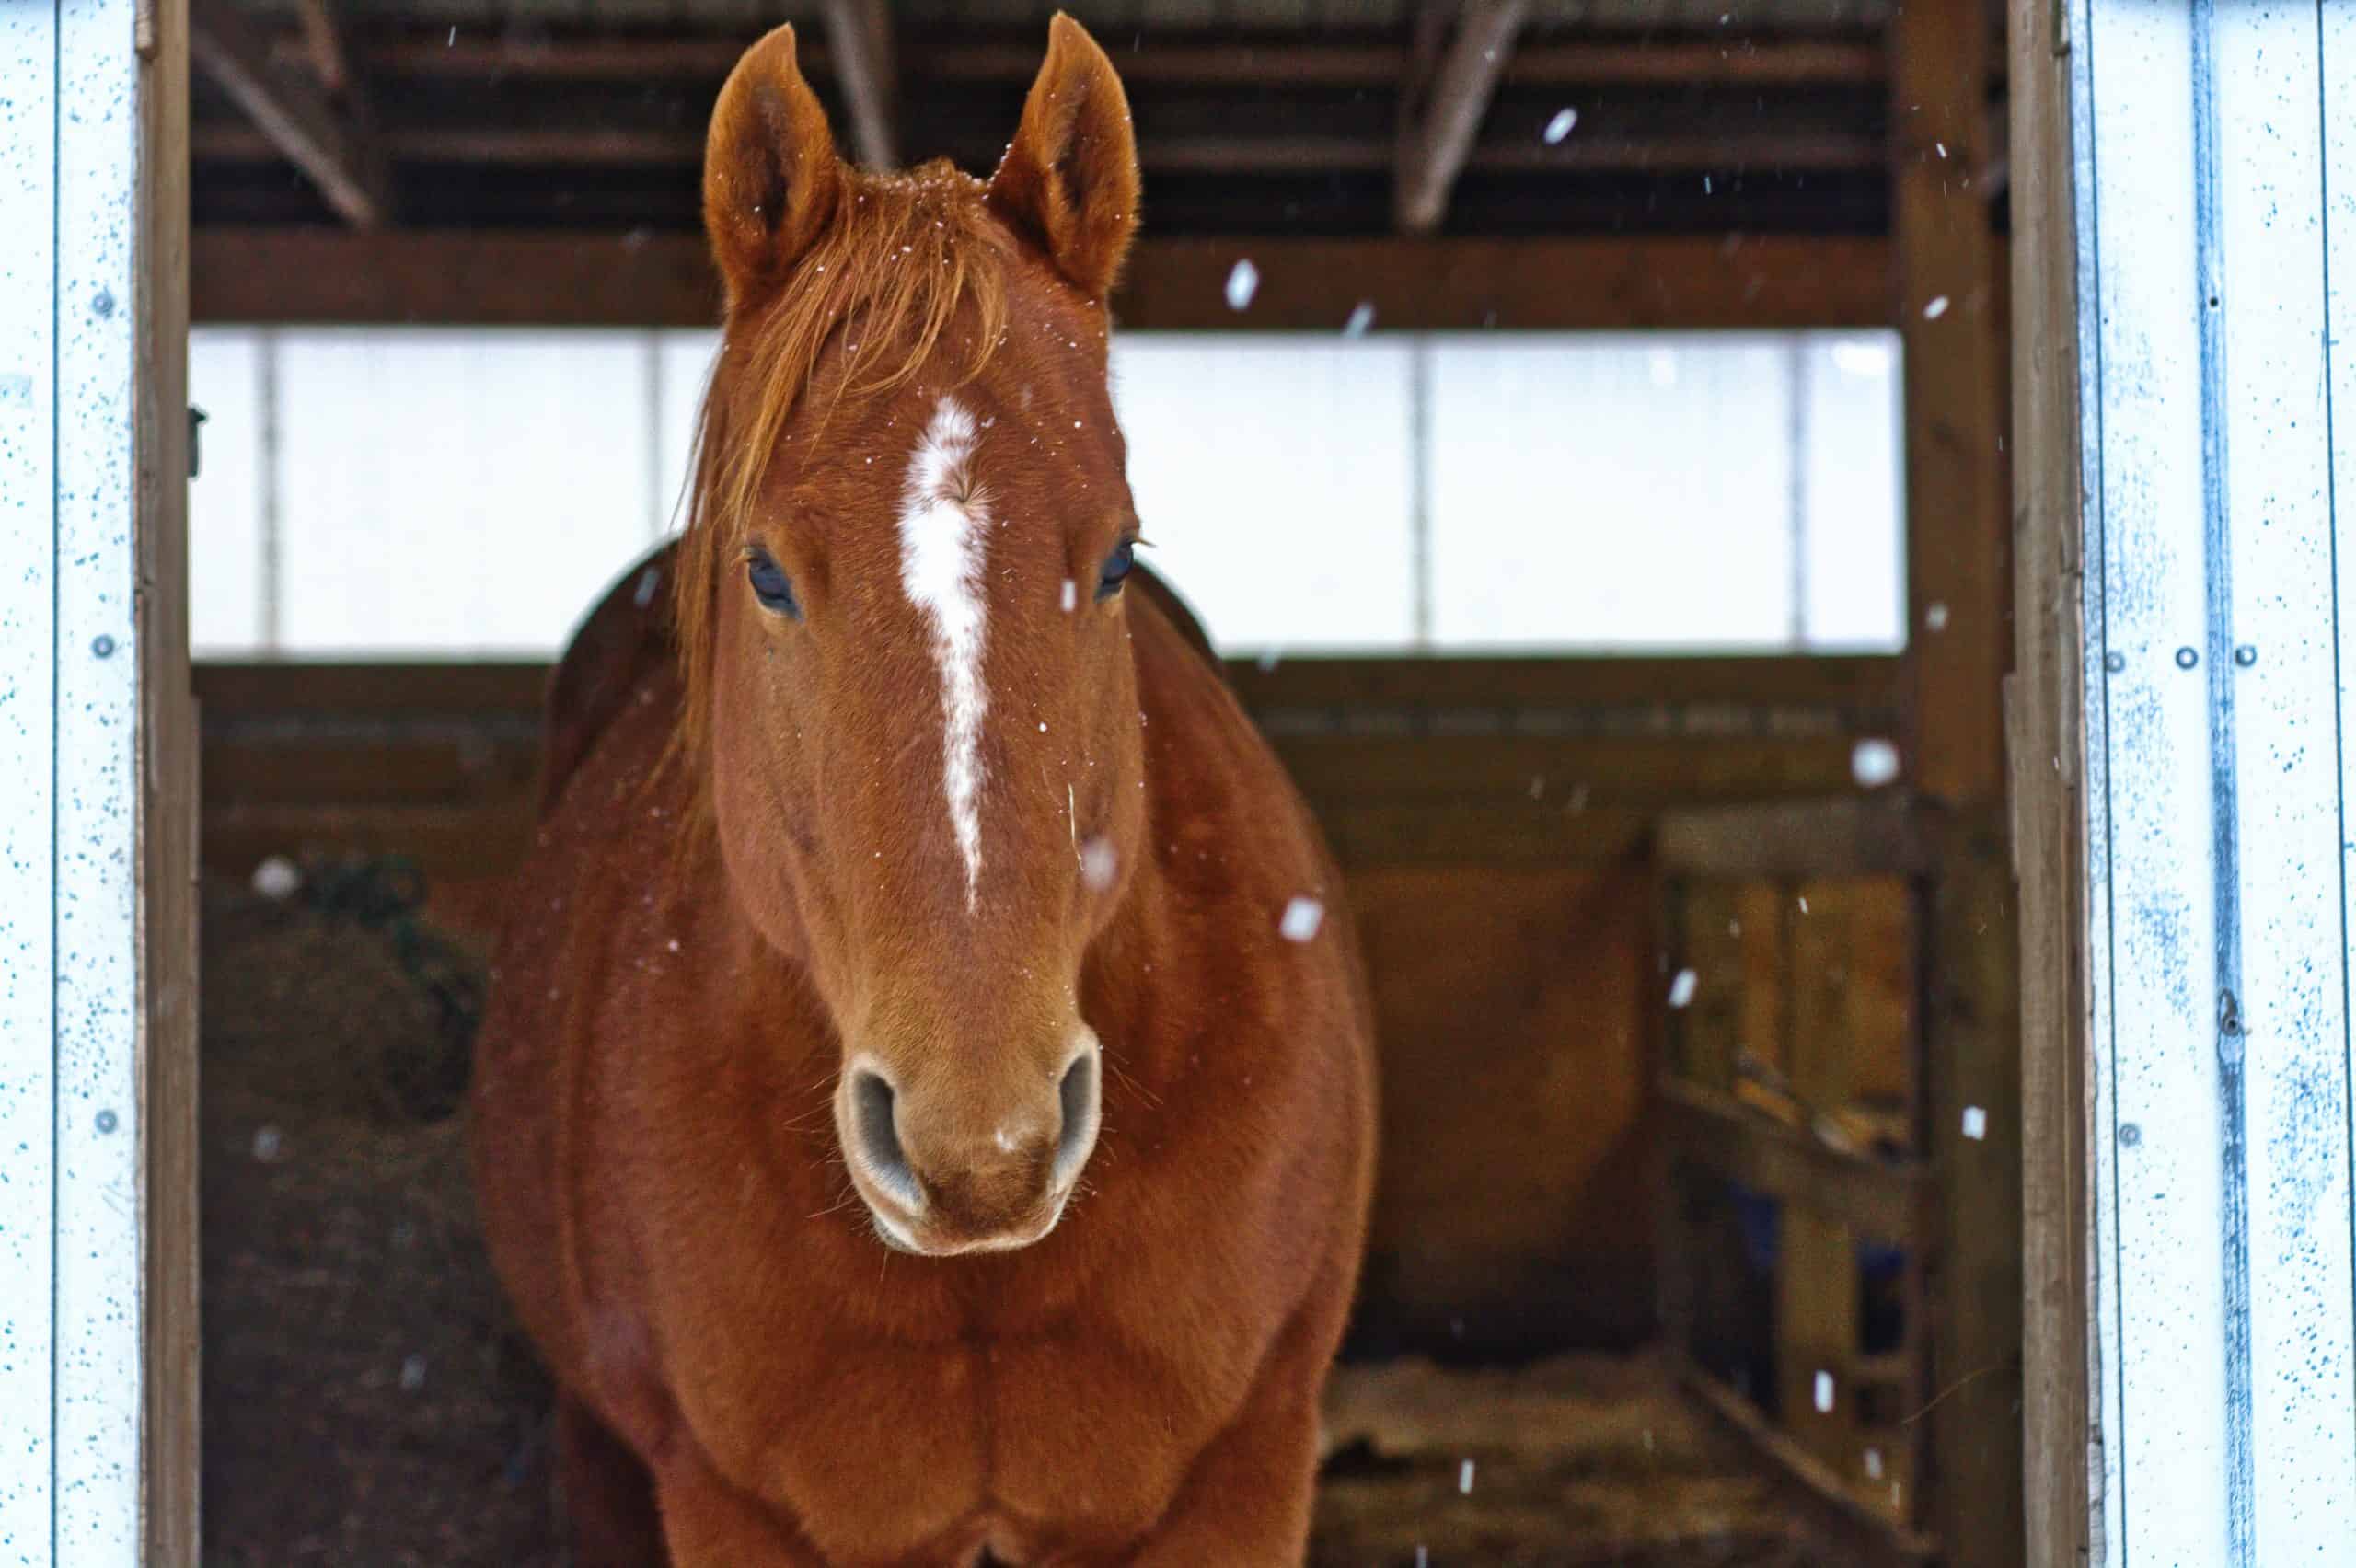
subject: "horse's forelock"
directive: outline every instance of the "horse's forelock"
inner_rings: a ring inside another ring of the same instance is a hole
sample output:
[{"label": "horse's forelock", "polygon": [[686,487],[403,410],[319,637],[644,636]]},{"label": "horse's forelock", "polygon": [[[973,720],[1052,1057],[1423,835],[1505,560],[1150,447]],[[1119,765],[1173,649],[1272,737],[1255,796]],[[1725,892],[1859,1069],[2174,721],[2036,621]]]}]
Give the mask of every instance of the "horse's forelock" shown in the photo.
[{"label": "horse's forelock", "polygon": [[[999,345],[1007,317],[1005,270],[1011,259],[1011,242],[985,207],[981,183],[941,162],[898,176],[851,172],[839,213],[796,265],[789,284],[773,298],[744,301],[725,326],[722,349],[699,411],[688,512],[673,582],[675,629],[682,661],[683,698],[672,759],[698,772],[696,829],[710,824],[708,769],[703,767],[713,696],[715,594],[727,563],[742,549],[757,494],[788,421],[808,394],[826,347],[840,335],[846,368],[829,390],[822,423],[849,404],[889,391],[929,365],[944,347],[964,352],[952,373],[971,376]],[[963,312],[971,323],[970,343],[949,341],[950,329]]]}]

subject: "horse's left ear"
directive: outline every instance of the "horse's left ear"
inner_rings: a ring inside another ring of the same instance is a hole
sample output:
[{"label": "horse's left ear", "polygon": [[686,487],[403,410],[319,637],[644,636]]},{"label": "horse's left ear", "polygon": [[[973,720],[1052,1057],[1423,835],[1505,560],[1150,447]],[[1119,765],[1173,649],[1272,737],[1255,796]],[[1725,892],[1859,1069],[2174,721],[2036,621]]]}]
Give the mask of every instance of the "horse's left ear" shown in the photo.
[{"label": "horse's left ear", "polygon": [[1043,248],[1059,271],[1091,298],[1101,299],[1111,291],[1137,228],[1141,180],[1126,96],[1111,63],[1085,29],[1061,11],[1051,21],[1047,54],[1025,104],[1019,129],[989,186],[988,202],[1002,218]]}]

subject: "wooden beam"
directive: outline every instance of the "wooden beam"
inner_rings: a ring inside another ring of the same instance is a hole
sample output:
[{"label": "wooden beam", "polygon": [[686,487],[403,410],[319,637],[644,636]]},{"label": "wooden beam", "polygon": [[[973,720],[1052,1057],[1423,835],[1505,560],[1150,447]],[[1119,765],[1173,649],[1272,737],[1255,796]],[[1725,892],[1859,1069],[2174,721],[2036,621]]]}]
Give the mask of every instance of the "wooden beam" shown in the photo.
[{"label": "wooden beam", "polygon": [[1927,993],[1932,1154],[1942,1171],[1949,1227],[1937,1274],[1933,1378],[1941,1396],[1925,1419],[1930,1445],[1929,1516],[1953,1568],[2008,1568],[2023,1561],[2020,1387],[2022,1299],[2018,951],[2005,846],[2004,682],[2013,646],[1999,253],[1983,188],[1992,29],[1985,0],[1912,0],[1894,11],[1888,31],[1896,316],[1902,337],[1911,697],[1911,774],[1919,795],[1953,813],[1937,843]]},{"label": "wooden beam", "polygon": [[1656,863],[1669,873],[1744,881],[1778,879],[1839,879],[1916,874],[1924,867],[1923,850],[1910,801],[1900,792],[1882,792],[1828,800],[1754,803],[1712,810],[1681,811],[1662,817],[1655,845]]},{"label": "wooden beam", "polygon": [[1678,1156],[1737,1182],[1878,1241],[1910,1247],[1926,1246],[1940,1228],[1935,1184],[1928,1169],[1919,1161],[1899,1161],[1849,1153],[1746,1109],[1731,1096],[1670,1077],[1658,1084],[1661,1134]]},{"label": "wooden beam", "polygon": [[1928,1562],[1941,1558],[1939,1542],[1888,1522],[1872,1504],[1861,1501],[1842,1480],[1774,1426],[1750,1401],[1729,1389],[1682,1354],[1671,1353],[1680,1383],[1713,1415],[1753,1447],[1787,1483],[1784,1492],[1796,1504],[1795,1513],[1830,1560],[1864,1568]]},{"label": "wooden beam", "polygon": [[143,1562],[201,1562],[202,1402],[198,869],[202,833],[197,773],[200,730],[190,664],[188,336],[191,166],[186,156],[190,110],[188,0],[156,0],[135,22],[141,148],[133,316],[138,330],[131,384],[136,410],[137,580],[134,587],[140,691],[138,876],[144,934],[138,1125],[145,1136],[144,1379],[141,1422],[148,1452],[143,1491]]},{"label": "wooden beam", "polygon": [[[1566,87],[1735,86],[1761,87],[1872,86],[1887,79],[1887,54],[1876,42],[1854,38],[1751,38],[1741,39],[1574,40],[1521,42],[1504,68],[1503,82],[1516,86]],[[426,76],[532,76],[573,80],[710,80],[723,78],[756,34],[714,32],[642,36],[598,32],[461,32],[455,40],[438,28],[375,31],[358,42],[358,53],[379,74]],[[1410,50],[1398,42],[1347,37],[1335,41],[1260,40],[1181,32],[1113,43],[1113,58],[1125,81],[1135,86],[1173,86],[1392,88],[1407,72]],[[957,83],[1028,83],[1040,66],[1040,43],[1027,38],[997,41],[908,42],[903,68],[912,79]],[[812,38],[802,44],[801,65],[814,77],[838,69],[826,38]],[[287,35],[281,47],[289,55],[306,49],[298,36]]]},{"label": "wooden beam", "polygon": [[1438,228],[1456,179],[1464,167],[1527,12],[1527,0],[1471,0],[1423,102],[1403,106],[1394,211],[1397,226],[1405,233],[1428,233]]},{"label": "wooden beam", "polygon": [[[1888,706],[1892,662],[1826,660],[1385,660],[1230,661],[1227,673],[1306,787],[1311,807],[1343,865],[1630,865],[1665,801],[1759,798],[1811,755],[1815,793],[1846,765],[1838,732],[1852,705]],[[212,870],[243,876],[263,854],[310,845],[401,849],[435,872],[483,876],[511,868],[528,847],[549,667],[541,663],[381,664],[204,663],[195,682],[203,705],[204,858]],[[1486,703],[1551,717],[1568,738],[1540,741],[1438,735],[1415,721]],[[1392,728],[1391,738],[1305,735],[1286,721],[1304,709],[1345,709]],[[1659,710],[1664,721],[1634,740],[1632,704]],[[1534,797],[1528,782],[1543,772],[1551,781]]]},{"label": "wooden beam", "polygon": [[2009,144],[2016,156],[2013,189],[2013,492],[2015,525],[2015,669],[2009,705],[2014,871],[2019,884],[2023,1303],[2022,1345],[2026,1561],[2035,1563],[2091,1562],[2092,1505],[2089,1463],[2094,1418],[2091,1323],[2093,1098],[2087,1059],[2091,1009],[2087,954],[2084,680],[2083,545],[2074,202],[2068,54],[2048,0],[2013,0]]},{"label": "wooden beam", "polygon": [[[703,156],[702,133],[687,128],[593,126],[556,127],[536,125],[470,128],[404,128],[381,134],[383,153],[398,161],[479,165],[526,165],[554,167],[675,167],[687,179]],[[212,122],[196,127],[191,148],[199,161],[206,163],[245,163],[274,161],[283,150],[270,138],[242,125]]]},{"label": "wooden beam", "polygon": [[[1859,130],[1769,127],[1750,133],[1680,132],[1606,133],[1546,144],[1542,140],[1494,141],[1471,149],[1466,167],[1510,172],[1739,173],[1749,170],[1830,172],[1872,169],[1883,166],[1888,153],[1878,137]],[[618,167],[676,167],[687,177],[704,155],[702,133],[687,127],[587,125],[534,126],[405,127],[378,133],[384,153],[398,161]],[[1199,134],[1153,136],[1139,145],[1148,176],[1191,173],[1319,174],[1379,171],[1391,167],[1398,155],[1377,137],[1293,133],[1273,136]],[[191,150],[202,163],[273,162],[284,154],[271,138],[246,125],[216,121],[196,127]]]},{"label": "wooden beam", "polygon": [[[759,32],[634,34],[612,31],[551,32],[540,29],[450,32],[436,27],[373,32],[358,45],[372,70],[381,75],[440,78],[526,78],[574,82],[707,82],[716,88]],[[814,78],[833,75],[836,63],[826,37],[798,39],[797,63],[805,75]],[[281,56],[300,52],[302,40],[288,34],[278,40]]]},{"label": "wooden beam", "polygon": [[298,0],[297,6],[305,52],[311,67],[325,90],[332,97],[341,97],[348,91],[354,78],[341,26],[328,0]]},{"label": "wooden beam", "polygon": [[270,142],[310,178],[332,208],[356,228],[374,228],[389,221],[392,208],[389,178],[381,151],[330,100],[323,88],[272,65],[266,39],[233,0],[191,0],[190,41],[191,59],[253,121]]},{"label": "wooden beam", "polygon": [[2002,680],[2009,661],[2009,524],[2003,436],[2002,300],[1997,246],[1982,190],[1986,28],[1979,0],[1916,0],[1893,23],[1892,156],[1895,319],[1902,336],[1910,622],[1909,648],[1918,681],[1914,768],[1924,795],[1952,803],[1982,802],[2000,797],[2003,787]]},{"label": "wooden beam", "polygon": [[858,161],[872,169],[884,170],[898,167],[895,128],[897,96],[890,9],[884,0],[827,0],[828,38],[834,74],[848,101],[851,120],[852,144]]},{"label": "wooden beam", "polygon": [[[1883,242],[1874,238],[1656,236],[1517,240],[1476,238],[1172,240],[1144,248],[1114,305],[1118,320],[1138,327],[1204,329],[1272,327],[1336,330],[1362,303],[1372,306],[1377,327],[1402,329],[1611,329],[1656,327],[1765,329],[1886,323],[1887,300],[1862,297],[1865,269],[1888,263]],[[1222,283],[1236,261],[1251,258],[1261,280],[1250,311],[1228,309]]]},{"label": "wooden beam", "polygon": [[[1310,707],[1372,712],[1412,707],[1457,710],[1483,704],[1525,710],[1598,710],[1615,715],[1634,705],[1692,709],[1709,723],[1666,723],[1654,732],[1703,738],[1751,732],[1726,723],[1728,709],[1757,709],[1773,732],[1794,732],[1793,715],[1822,709],[1834,722],[1829,731],[1799,726],[1798,734],[1840,733],[1842,720],[1878,724],[1899,698],[1897,661],[1877,657],[1615,657],[1433,658],[1407,657],[1295,657],[1265,666],[1256,658],[1228,661],[1225,678],[1253,714]],[[208,661],[199,669],[198,686],[208,725],[259,721],[268,725],[293,714],[394,720],[502,713],[536,727],[550,673],[547,663],[528,660],[413,663]]]},{"label": "wooden beam", "polygon": [[[1139,247],[1114,309],[1126,329],[1338,331],[1361,301],[1372,306],[1380,328],[1430,330],[1868,327],[1887,322],[1888,249],[1882,240],[1862,237],[1657,236],[1561,239],[1330,239],[1148,240]],[[697,236],[431,231],[360,235],[325,228],[211,228],[198,231],[193,252],[194,314],[204,322],[494,325],[708,326],[717,321],[717,289],[703,241]],[[1238,259],[1253,259],[1262,282],[1248,312],[1228,307],[1223,283]]]}]

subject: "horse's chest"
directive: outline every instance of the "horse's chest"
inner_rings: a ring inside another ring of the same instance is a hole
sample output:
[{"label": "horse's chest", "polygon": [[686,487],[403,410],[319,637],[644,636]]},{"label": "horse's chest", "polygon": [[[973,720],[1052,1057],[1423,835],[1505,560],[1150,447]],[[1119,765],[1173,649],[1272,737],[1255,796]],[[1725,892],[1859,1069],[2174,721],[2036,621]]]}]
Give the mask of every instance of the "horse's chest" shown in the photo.
[{"label": "horse's chest", "polygon": [[1194,1444],[1179,1434],[1163,1390],[1086,1341],[1058,1337],[962,1343],[926,1349],[878,1346],[818,1376],[780,1377],[777,1396],[762,1402],[778,1415],[751,1467],[775,1485],[773,1502],[793,1516],[806,1534],[847,1561],[907,1559],[964,1563],[987,1546],[997,1559],[1016,1563],[1112,1550],[1138,1537],[1165,1508]]}]

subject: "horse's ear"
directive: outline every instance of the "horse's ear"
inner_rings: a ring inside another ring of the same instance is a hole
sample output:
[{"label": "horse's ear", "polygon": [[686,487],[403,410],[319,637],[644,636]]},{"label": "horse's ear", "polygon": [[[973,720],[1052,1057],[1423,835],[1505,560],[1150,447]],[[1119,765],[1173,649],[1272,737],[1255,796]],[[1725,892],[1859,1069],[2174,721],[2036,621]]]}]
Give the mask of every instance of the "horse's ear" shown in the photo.
[{"label": "horse's ear", "polygon": [[989,204],[1015,229],[1041,247],[1061,272],[1093,299],[1106,295],[1115,280],[1138,225],[1140,182],[1136,146],[1126,94],[1111,62],[1080,24],[1060,11],[1052,19],[1047,54],[1025,104],[1019,129],[989,186]]},{"label": "horse's ear", "polygon": [[836,210],[845,177],[823,109],[799,70],[794,29],[788,24],[778,27],[746,51],[729,76],[715,106],[707,140],[703,189],[704,221],[732,309],[775,286],[818,236]]}]

